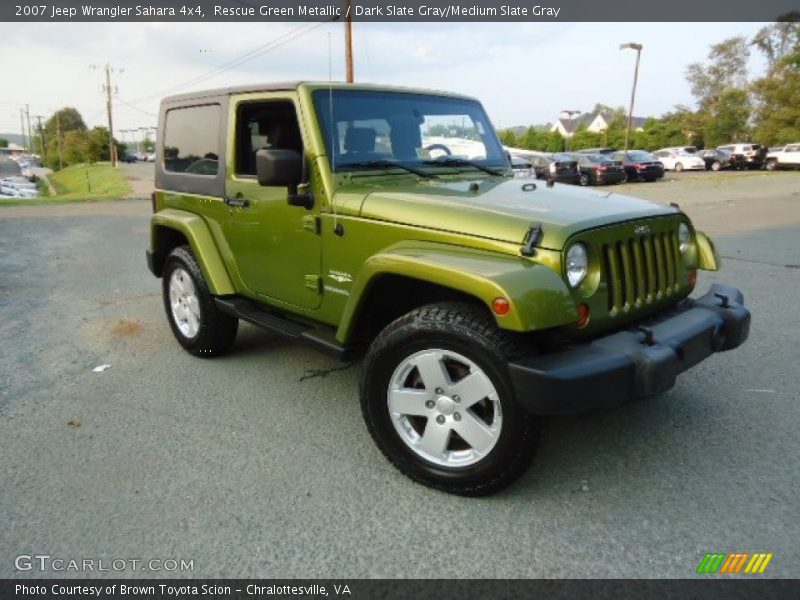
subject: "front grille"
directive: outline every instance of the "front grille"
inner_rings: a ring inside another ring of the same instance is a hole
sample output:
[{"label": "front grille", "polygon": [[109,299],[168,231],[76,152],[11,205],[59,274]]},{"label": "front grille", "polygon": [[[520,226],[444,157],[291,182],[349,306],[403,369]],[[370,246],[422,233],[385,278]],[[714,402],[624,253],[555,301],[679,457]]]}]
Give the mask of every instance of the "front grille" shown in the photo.
[{"label": "front grille", "polygon": [[680,287],[678,274],[680,262],[679,244],[676,231],[637,237],[603,246],[603,253],[608,293],[608,309],[611,316],[631,311],[664,298],[678,291]]}]

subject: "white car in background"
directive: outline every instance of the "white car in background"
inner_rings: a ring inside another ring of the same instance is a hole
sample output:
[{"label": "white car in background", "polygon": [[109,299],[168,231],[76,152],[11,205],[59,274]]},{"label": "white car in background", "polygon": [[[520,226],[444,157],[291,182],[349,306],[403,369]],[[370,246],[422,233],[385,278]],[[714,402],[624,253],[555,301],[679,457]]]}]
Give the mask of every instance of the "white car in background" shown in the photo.
[{"label": "white car in background", "polygon": [[659,161],[663,163],[666,170],[673,170],[677,172],[685,170],[705,170],[705,162],[702,157],[692,153],[687,152],[681,149],[674,149],[664,148],[653,153]]},{"label": "white car in background", "polygon": [[765,168],[768,170],[774,170],[780,168],[800,168],[800,143],[793,143],[785,146],[777,150],[770,150],[766,156]]}]

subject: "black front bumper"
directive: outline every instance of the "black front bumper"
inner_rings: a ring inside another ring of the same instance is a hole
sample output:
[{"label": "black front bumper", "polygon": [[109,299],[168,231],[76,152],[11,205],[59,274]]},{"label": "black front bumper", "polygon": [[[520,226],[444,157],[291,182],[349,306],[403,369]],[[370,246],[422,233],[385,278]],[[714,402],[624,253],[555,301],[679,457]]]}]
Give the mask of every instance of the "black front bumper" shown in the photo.
[{"label": "black front bumper", "polygon": [[528,412],[539,415],[570,414],[603,407],[608,407],[661,393],[673,387],[677,376],[714,353],[736,348],[748,338],[751,314],[744,306],[743,294],[736,288],[714,283],[709,292],[700,298],[684,300],[671,310],[640,322],[632,328],[551,354],[530,356],[510,363],[509,371],[517,399]]}]

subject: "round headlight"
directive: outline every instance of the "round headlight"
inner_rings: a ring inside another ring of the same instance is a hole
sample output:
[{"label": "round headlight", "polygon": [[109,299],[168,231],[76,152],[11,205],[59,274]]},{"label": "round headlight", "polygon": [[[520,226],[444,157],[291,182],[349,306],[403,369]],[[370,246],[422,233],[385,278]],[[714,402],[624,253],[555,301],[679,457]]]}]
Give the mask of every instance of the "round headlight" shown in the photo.
[{"label": "round headlight", "polygon": [[689,228],[686,223],[681,223],[678,230],[679,249],[682,254],[687,251],[691,242],[691,233]]},{"label": "round headlight", "polygon": [[569,284],[572,288],[578,287],[587,274],[588,262],[588,254],[585,246],[579,242],[570,247],[567,253],[566,260],[566,273]]}]

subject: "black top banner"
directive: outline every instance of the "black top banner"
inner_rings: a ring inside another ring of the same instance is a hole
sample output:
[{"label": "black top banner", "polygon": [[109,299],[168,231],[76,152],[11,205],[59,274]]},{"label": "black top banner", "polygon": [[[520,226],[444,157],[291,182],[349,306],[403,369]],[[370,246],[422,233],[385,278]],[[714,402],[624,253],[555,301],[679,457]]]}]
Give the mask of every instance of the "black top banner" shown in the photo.
[{"label": "black top banner", "polygon": [[659,2],[648,0],[541,0],[541,2],[513,0],[178,0],[153,0],[146,2],[131,0],[57,0],[40,2],[4,0],[0,4],[0,20],[14,22],[135,22],[158,21],[186,22],[325,21],[350,19],[354,21],[397,22],[624,22],[704,22],[734,21],[767,22],[800,18],[800,0],[670,0]]}]

